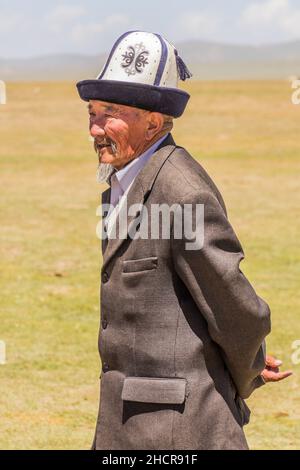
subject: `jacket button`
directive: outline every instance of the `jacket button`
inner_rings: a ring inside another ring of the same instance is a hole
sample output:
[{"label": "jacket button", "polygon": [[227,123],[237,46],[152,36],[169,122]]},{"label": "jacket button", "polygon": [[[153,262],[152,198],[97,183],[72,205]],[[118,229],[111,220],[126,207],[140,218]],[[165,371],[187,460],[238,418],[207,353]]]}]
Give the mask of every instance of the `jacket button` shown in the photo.
[{"label": "jacket button", "polygon": [[102,322],[102,328],[105,329],[107,328],[108,324],[108,323],[106,319],[103,319]]},{"label": "jacket button", "polygon": [[104,283],[108,282],[109,278],[109,276],[107,272],[104,272],[102,275],[102,279],[103,283]]},{"label": "jacket button", "polygon": [[107,372],[109,369],[109,365],[105,362],[104,362],[102,367],[103,371],[103,372]]}]

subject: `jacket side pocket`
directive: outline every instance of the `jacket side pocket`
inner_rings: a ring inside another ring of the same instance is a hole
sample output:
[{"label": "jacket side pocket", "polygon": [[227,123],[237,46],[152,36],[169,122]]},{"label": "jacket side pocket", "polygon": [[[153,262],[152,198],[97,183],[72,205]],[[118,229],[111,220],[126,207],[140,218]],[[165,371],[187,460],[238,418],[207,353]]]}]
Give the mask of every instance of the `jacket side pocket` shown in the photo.
[{"label": "jacket side pocket", "polygon": [[187,381],[183,378],[167,378],[133,377],[126,377],[124,381],[122,392],[122,400],[145,403],[168,404],[181,404],[185,401],[186,395],[186,389]]}]

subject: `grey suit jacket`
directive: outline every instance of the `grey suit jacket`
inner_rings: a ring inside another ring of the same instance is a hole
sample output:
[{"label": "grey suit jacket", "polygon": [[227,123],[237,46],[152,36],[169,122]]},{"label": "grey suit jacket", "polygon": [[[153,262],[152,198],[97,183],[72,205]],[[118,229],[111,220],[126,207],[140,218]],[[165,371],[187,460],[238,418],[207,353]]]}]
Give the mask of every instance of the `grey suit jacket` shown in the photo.
[{"label": "grey suit jacket", "polygon": [[[127,205],[142,203],[149,211],[152,204],[204,204],[204,244],[201,250],[186,250],[186,239],[175,239],[173,222],[170,218],[171,239],[111,239],[103,241],[103,264],[101,272],[101,324],[99,336],[99,349],[102,362],[100,404],[93,449],[248,449],[242,426],[249,421],[249,410],[244,401],[255,389],[263,384],[260,374],[265,364],[264,338],[270,331],[270,314],[268,306],[256,293],[240,269],[240,263],[244,256],[241,246],[227,218],[224,203],[218,190],[203,168],[182,148],[176,147],[171,135],[153,155],[136,178],[128,194]],[[110,188],[103,193],[102,202],[109,202],[110,192]],[[128,216],[129,227],[142,215]]]}]

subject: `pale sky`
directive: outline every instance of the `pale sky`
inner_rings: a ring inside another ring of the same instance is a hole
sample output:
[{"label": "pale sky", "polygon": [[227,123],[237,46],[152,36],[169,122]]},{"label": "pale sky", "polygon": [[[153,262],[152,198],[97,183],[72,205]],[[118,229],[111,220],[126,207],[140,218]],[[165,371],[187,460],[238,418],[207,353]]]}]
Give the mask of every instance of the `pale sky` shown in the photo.
[{"label": "pale sky", "polygon": [[48,54],[70,53],[95,54],[109,51],[114,42],[122,32],[133,30],[143,30],[161,33],[170,41],[176,43],[190,39],[197,39],[236,44],[249,44],[272,43],[300,39],[300,0],[147,0],[105,0],[0,0],[0,57],[19,58]]}]

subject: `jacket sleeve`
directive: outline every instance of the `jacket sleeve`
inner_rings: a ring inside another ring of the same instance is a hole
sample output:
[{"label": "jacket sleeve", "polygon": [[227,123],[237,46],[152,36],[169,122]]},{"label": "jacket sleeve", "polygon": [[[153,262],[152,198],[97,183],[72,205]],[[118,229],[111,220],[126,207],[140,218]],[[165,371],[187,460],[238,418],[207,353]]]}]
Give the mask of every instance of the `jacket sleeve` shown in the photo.
[{"label": "jacket sleeve", "polygon": [[[192,210],[193,228],[198,237],[204,226],[202,245],[196,249],[187,249],[191,234],[186,235],[187,230],[183,222],[183,237],[176,239],[174,235],[174,224],[171,240],[173,262],[177,273],[186,286],[198,307],[199,311],[206,319],[210,336],[221,348],[224,360],[237,389],[238,394],[243,398],[248,398],[254,389],[264,384],[263,380],[260,375],[265,366],[265,347],[264,338],[270,331],[270,311],[268,306],[255,292],[253,288],[240,269],[239,265],[244,256],[242,248],[227,218],[225,209],[211,190],[198,193],[194,190],[182,199],[181,206],[184,212],[187,203]],[[196,218],[196,204],[203,204],[204,215],[200,222]]]}]

